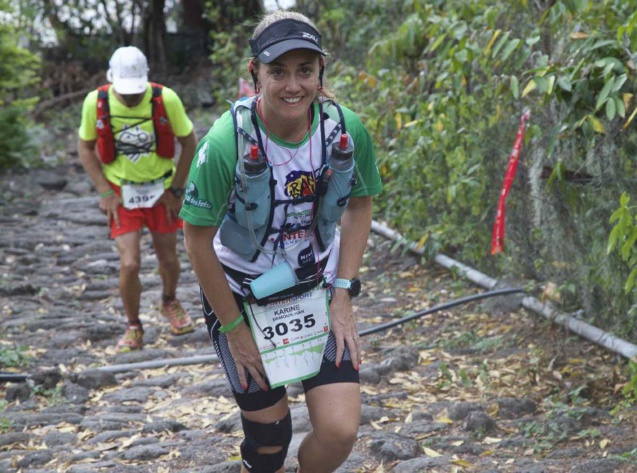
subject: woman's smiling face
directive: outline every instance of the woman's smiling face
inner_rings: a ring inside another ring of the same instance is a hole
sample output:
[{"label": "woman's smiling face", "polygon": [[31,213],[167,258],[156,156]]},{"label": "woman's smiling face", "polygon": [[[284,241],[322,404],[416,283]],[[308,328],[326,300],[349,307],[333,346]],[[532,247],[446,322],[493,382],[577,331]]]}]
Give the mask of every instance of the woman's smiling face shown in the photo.
[{"label": "woman's smiling face", "polygon": [[258,79],[261,89],[261,111],[269,129],[283,140],[298,136],[297,130],[307,129],[308,111],[317,94],[319,86],[320,55],[310,50],[297,49],[284,54],[269,64],[259,64],[258,73]]}]

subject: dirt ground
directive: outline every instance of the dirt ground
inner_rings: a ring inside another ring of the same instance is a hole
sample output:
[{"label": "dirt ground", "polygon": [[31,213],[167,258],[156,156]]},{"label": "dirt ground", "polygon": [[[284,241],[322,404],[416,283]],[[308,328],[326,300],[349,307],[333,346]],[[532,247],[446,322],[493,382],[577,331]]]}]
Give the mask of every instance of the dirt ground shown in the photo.
[{"label": "dirt ground", "polygon": [[[181,298],[199,323],[196,333],[172,339],[154,307],[160,287],[148,238],[143,241],[144,318],[148,339],[146,348],[137,354],[116,355],[113,346],[123,330],[121,307],[116,291],[117,257],[96,208],[95,194],[76,160],[53,169],[4,174],[0,180],[0,220],[4,228],[0,240],[0,305],[2,370],[34,374],[29,390],[19,383],[0,383],[0,470],[16,472],[83,471],[239,471],[237,413],[225,388],[221,371],[215,363],[119,373],[110,383],[86,385],[77,374],[101,366],[212,353],[200,316],[197,282],[180,245],[183,268]],[[363,338],[364,354],[361,372],[364,414],[358,441],[350,460],[338,471],[347,472],[587,472],[637,472],[637,409],[622,396],[627,371],[624,359],[521,307],[519,294],[473,302],[438,311]],[[372,233],[361,274],[364,292],[356,301],[360,332],[484,290],[399,248],[381,236]],[[293,412],[303,405],[303,393],[291,389]],[[52,370],[56,375],[54,382],[34,375]],[[294,460],[288,460],[285,471],[294,471]]]}]

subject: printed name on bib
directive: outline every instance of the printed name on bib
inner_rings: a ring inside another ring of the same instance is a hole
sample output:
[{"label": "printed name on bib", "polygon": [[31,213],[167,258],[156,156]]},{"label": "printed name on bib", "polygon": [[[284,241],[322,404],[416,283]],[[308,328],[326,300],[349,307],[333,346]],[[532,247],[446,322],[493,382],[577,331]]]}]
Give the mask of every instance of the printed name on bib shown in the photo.
[{"label": "printed name on bib", "polygon": [[329,335],[330,325],[327,290],[318,287],[303,294],[264,306],[246,303],[246,309],[251,317],[251,330],[259,351],[271,386],[275,387],[310,378],[319,372],[322,361],[323,352]]}]

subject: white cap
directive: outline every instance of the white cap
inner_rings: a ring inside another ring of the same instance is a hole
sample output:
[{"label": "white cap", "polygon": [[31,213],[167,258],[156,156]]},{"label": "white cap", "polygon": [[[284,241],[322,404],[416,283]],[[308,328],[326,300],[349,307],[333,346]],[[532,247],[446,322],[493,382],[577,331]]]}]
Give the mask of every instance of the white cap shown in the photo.
[{"label": "white cap", "polygon": [[148,80],[148,64],[145,56],[137,47],[130,46],[126,47],[121,47],[116,50],[109,61],[110,68],[107,72],[107,80],[112,83],[116,92],[120,94],[138,94],[146,91]]}]

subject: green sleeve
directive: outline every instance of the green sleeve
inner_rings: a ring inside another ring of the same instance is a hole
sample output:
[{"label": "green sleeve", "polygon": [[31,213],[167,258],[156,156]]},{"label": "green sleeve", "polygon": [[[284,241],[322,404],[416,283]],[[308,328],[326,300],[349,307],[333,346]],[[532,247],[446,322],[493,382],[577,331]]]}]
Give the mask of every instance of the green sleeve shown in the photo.
[{"label": "green sleeve", "polygon": [[352,191],[352,196],[356,197],[377,195],[381,193],[382,189],[382,185],[380,176],[376,161],[376,156],[371,137],[369,133],[357,115],[347,108],[341,105],[345,120],[346,127],[354,142],[355,172],[357,182]]},{"label": "green sleeve", "polygon": [[191,166],[185,197],[180,216],[185,221],[196,226],[220,226],[227,211],[228,202],[233,186],[235,169],[237,158],[234,127],[231,114],[228,110],[213,125],[209,132],[199,143]]}]

